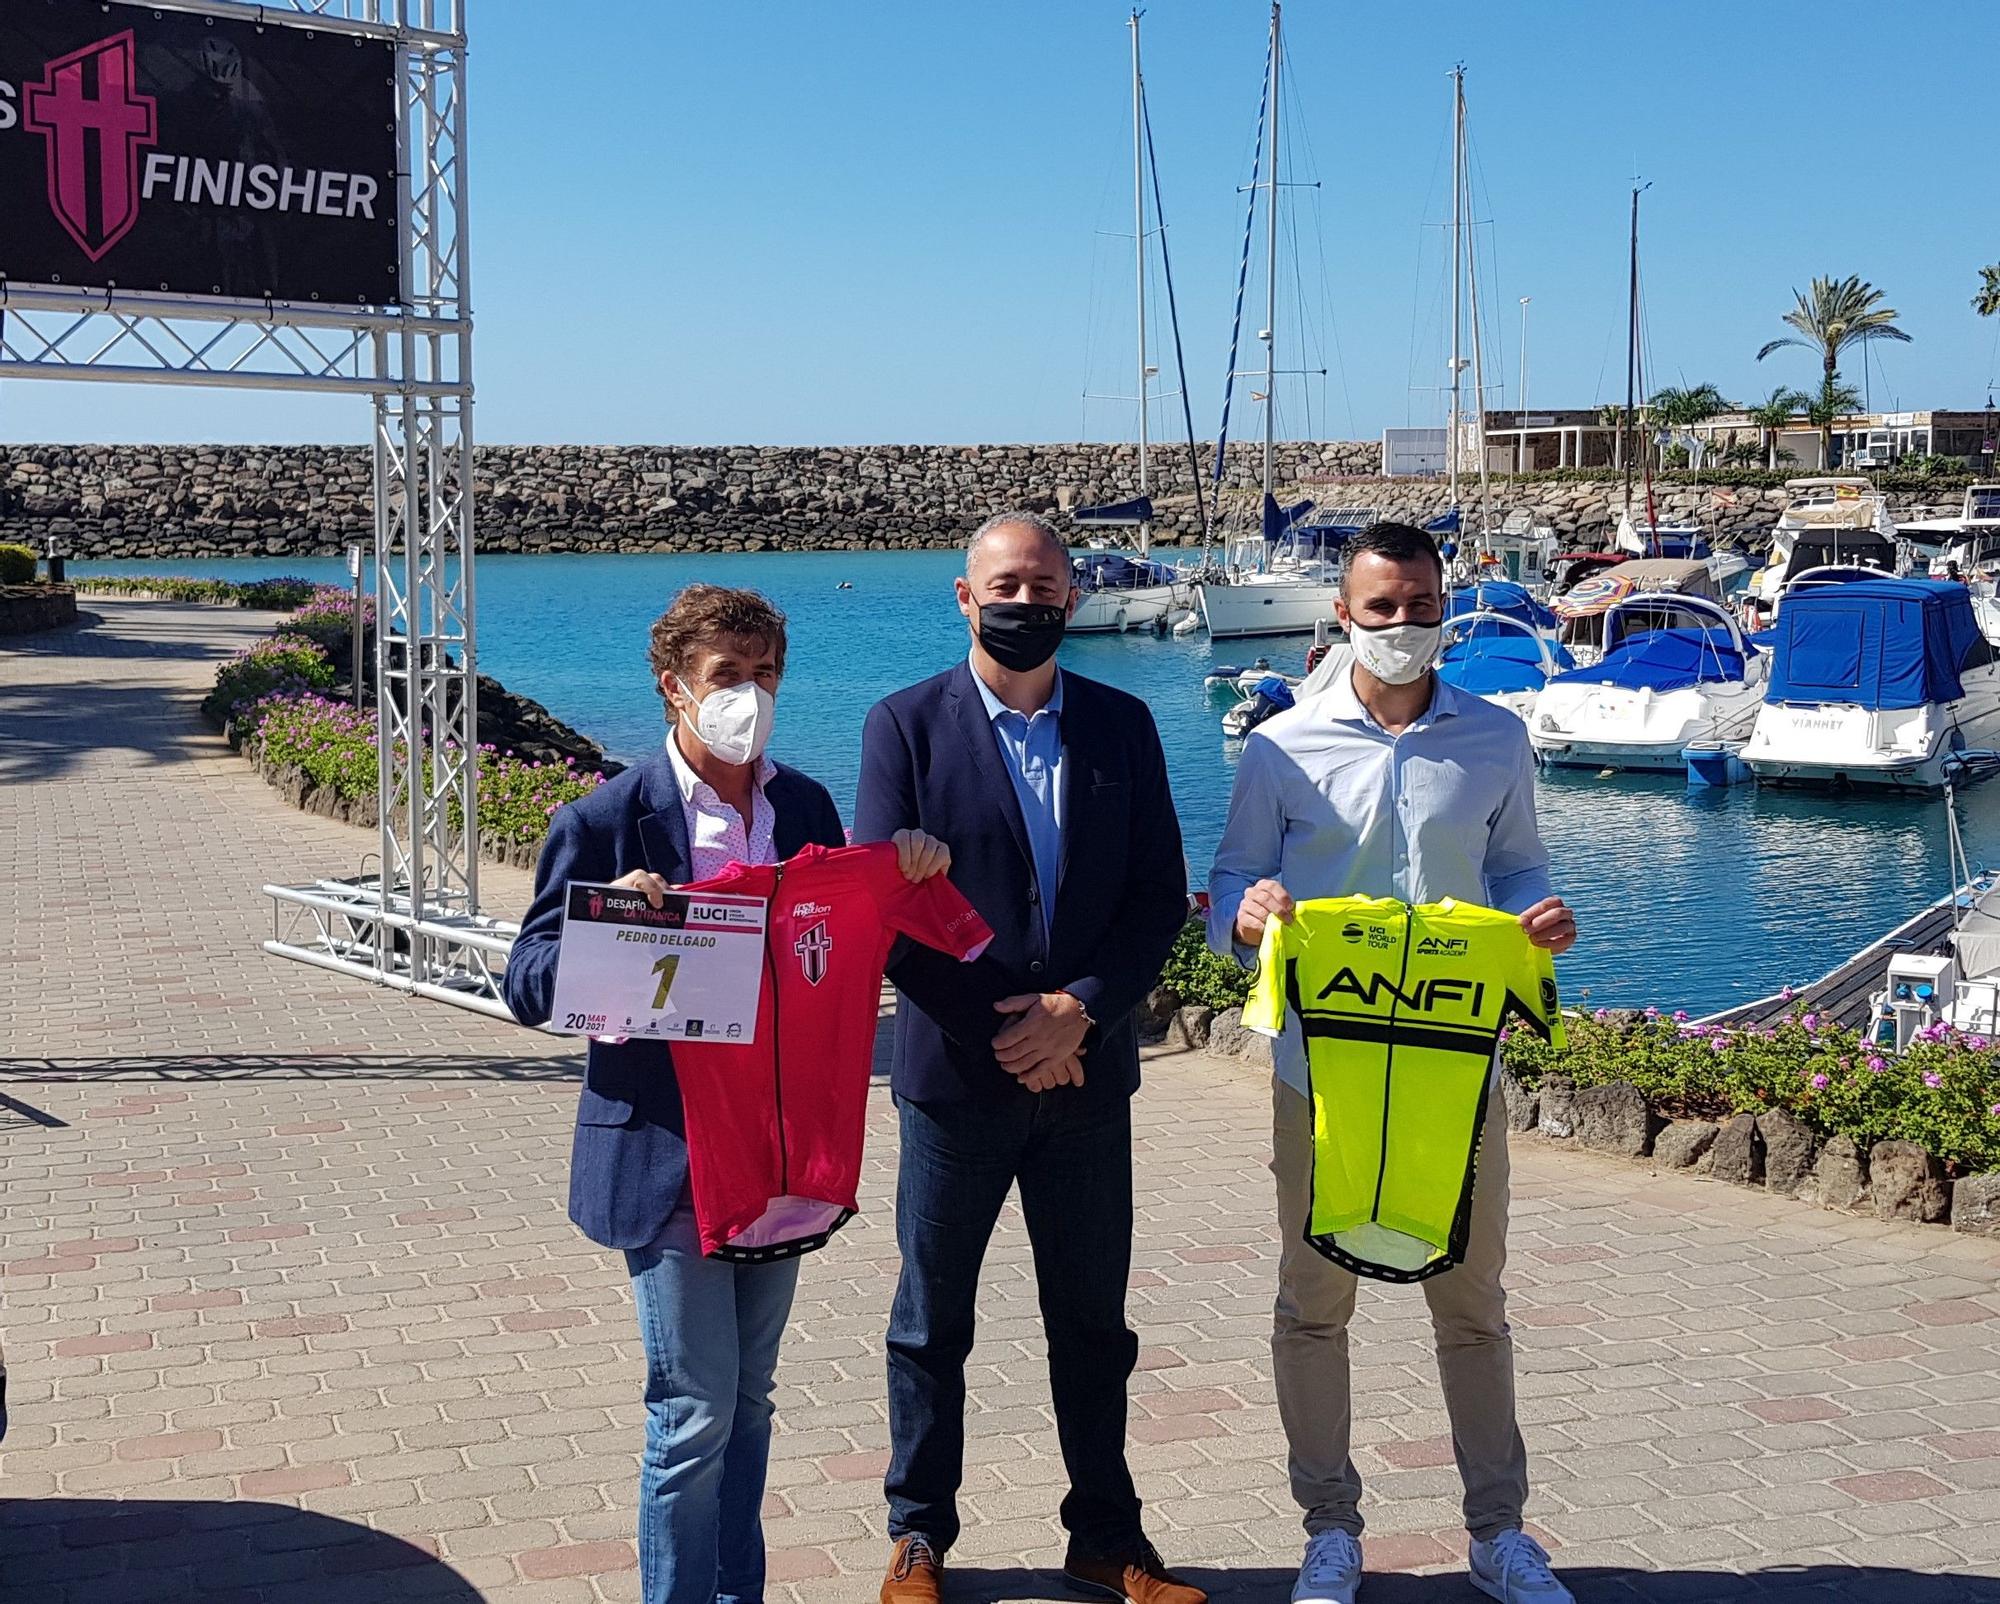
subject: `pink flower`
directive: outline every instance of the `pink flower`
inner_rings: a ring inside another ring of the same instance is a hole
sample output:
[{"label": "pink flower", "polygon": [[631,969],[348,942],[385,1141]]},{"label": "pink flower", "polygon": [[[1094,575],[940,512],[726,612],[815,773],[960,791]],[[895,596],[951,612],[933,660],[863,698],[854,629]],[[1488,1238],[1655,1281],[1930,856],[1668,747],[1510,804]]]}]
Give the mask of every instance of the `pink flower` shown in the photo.
[{"label": "pink flower", "polygon": [[1984,1051],[1988,1044],[1987,1038],[1977,1035],[1972,1035],[1965,1038],[1965,1044],[1971,1051]]},{"label": "pink flower", "polygon": [[1829,1084],[1829,1077],[1823,1073],[1816,1073],[1811,1077],[1810,1084],[1815,1089],[1824,1090]]},{"label": "pink flower", "polygon": [[1781,1000],[1788,1001],[1792,1000],[1795,994],[1793,987],[1788,984],[1781,989],[1780,996]]},{"label": "pink flower", "polygon": [[1929,1089],[1936,1089],[1942,1085],[1942,1076],[1936,1071],[1926,1071],[1922,1077],[1923,1084]]},{"label": "pink flower", "polygon": [[1995,1103],[1989,1110],[1989,1115],[2000,1120],[2000,1103]]},{"label": "pink flower", "polygon": [[1729,1044],[1725,1038],[1718,1036],[1711,1041],[1712,1052],[1719,1054],[1727,1052]]},{"label": "pink flower", "polygon": [[1800,1023],[1805,1030],[1812,1031],[1816,1029],[1819,1022],[1817,1014],[1812,1012],[1808,1012],[1802,1016]]},{"label": "pink flower", "polygon": [[1608,1014],[1606,1010],[1599,1008],[1594,1011],[1593,1018],[1596,1022],[1603,1022],[1608,1018]]},{"label": "pink flower", "polygon": [[1872,1055],[1866,1060],[1866,1066],[1872,1073],[1879,1074],[1883,1073],[1887,1067],[1885,1062],[1881,1057]]},{"label": "pink flower", "polygon": [[1685,1023],[1690,1017],[1689,1013],[1685,1010],[1675,1010],[1672,1017],[1676,1023]]}]

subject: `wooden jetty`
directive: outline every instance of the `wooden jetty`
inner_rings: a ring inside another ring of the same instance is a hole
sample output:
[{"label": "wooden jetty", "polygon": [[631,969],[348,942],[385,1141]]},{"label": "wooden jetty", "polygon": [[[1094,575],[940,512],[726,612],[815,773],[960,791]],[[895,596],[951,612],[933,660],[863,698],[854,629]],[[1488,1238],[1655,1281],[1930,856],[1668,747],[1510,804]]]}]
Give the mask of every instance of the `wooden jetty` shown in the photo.
[{"label": "wooden jetty", "polygon": [[1699,1023],[1735,1028],[1775,1023],[1800,1010],[1812,1012],[1858,1030],[1869,1023],[1871,1000],[1884,986],[1887,964],[1892,956],[1908,953],[1932,954],[1947,952],[1954,925],[1954,904],[1973,890],[1967,886],[1935,902],[1811,984],[1793,989],[1789,998],[1781,992],[1707,1016]]}]

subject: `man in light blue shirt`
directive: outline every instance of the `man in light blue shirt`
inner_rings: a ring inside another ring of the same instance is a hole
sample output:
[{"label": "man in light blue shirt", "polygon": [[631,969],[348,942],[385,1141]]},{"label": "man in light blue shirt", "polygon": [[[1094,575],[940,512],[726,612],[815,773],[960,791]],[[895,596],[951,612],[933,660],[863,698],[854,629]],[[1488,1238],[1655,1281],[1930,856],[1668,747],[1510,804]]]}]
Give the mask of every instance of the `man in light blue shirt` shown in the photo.
[{"label": "man in light blue shirt", "polygon": [[[1574,915],[1551,891],[1548,858],[1535,825],[1533,761],[1524,726],[1514,714],[1446,685],[1433,670],[1445,602],[1442,562],[1430,536],[1405,524],[1375,524],[1350,543],[1338,611],[1355,659],[1327,690],[1258,727],[1247,740],[1211,877],[1210,945],[1251,963],[1268,919],[1290,920],[1295,900],[1362,895],[1422,903],[1451,898],[1517,913],[1531,941],[1560,953],[1576,940]],[[1308,1542],[1294,1604],[1354,1604],[1361,1576],[1359,1477],[1352,1460],[1347,1326],[1355,1304],[1356,1279],[1306,1242],[1315,1140],[1303,1038],[1294,1017],[1274,1049],[1274,1164],[1283,1239],[1273,1345],[1275,1385],[1289,1444],[1292,1491],[1304,1510]],[[1434,1322],[1440,1374],[1462,1480],[1474,1586],[1504,1604],[1574,1604],[1538,1544],[1521,1530],[1528,1468],[1514,1409],[1513,1359],[1501,1282],[1507,1222],[1507,1150],[1501,1099],[1493,1096],[1481,1143],[1467,1256],[1457,1268],[1422,1282]]]},{"label": "man in light blue shirt", "polygon": [[1009,707],[998,698],[978,671],[977,660],[970,660],[973,681],[992,727],[1026,827],[1038,885],[1039,902],[1045,931],[1055,904],[1060,877],[1064,829],[1062,712],[1063,706],[1063,675],[1058,667],[1047,700],[1029,714]]}]

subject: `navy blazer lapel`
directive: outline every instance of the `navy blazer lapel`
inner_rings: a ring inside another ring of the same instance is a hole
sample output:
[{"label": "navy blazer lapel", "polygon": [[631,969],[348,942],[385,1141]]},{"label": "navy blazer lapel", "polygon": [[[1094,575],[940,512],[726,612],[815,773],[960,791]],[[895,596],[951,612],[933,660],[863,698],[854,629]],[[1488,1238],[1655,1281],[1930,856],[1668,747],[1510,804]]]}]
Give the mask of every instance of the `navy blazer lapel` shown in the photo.
[{"label": "navy blazer lapel", "polygon": [[665,878],[671,884],[686,883],[691,877],[692,861],[682,801],[670,759],[664,748],[647,764],[641,787],[642,802],[646,809],[637,819],[647,869]]},{"label": "navy blazer lapel", "polygon": [[997,798],[1005,821],[1024,860],[1033,868],[1033,854],[1013,781],[1001,754],[984,703],[973,684],[970,665],[961,663],[953,675],[948,695],[956,721],[987,793]]}]

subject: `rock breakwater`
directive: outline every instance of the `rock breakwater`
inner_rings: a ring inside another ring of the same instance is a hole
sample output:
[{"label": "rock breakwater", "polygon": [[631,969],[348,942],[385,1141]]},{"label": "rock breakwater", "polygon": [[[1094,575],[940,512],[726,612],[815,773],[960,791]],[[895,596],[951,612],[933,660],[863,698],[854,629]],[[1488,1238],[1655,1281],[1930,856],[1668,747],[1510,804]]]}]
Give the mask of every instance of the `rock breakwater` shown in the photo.
[{"label": "rock breakwater", "polygon": [[[954,545],[993,510],[1020,505],[1054,513],[1136,494],[1138,460],[1130,444],[824,447],[486,446],[475,452],[476,539],[481,552],[692,552],[828,549],[905,549]],[[0,448],[0,537],[36,544],[53,535],[78,559],[328,555],[373,536],[369,451],[357,446],[24,446]],[[1373,478],[1381,457],[1375,442],[1282,442],[1278,466],[1287,493],[1418,520],[1445,510],[1448,491],[1438,482]],[[1587,539],[1611,526],[1620,489],[1613,481],[1527,481],[1495,490],[1497,509],[1524,508],[1565,534]],[[1660,490],[1661,521],[1698,521],[1725,537],[1752,539],[1772,524],[1785,498],[1778,489],[1717,490],[1677,485]],[[1185,451],[1156,446],[1150,460],[1163,544],[1192,544],[1201,537]],[[1259,449],[1246,443],[1228,450],[1224,511],[1235,521],[1254,521]],[[1903,519],[1955,511],[1956,494],[1941,501],[1894,496],[1891,510]],[[1213,447],[1199,452],[1205,473]]]}]

